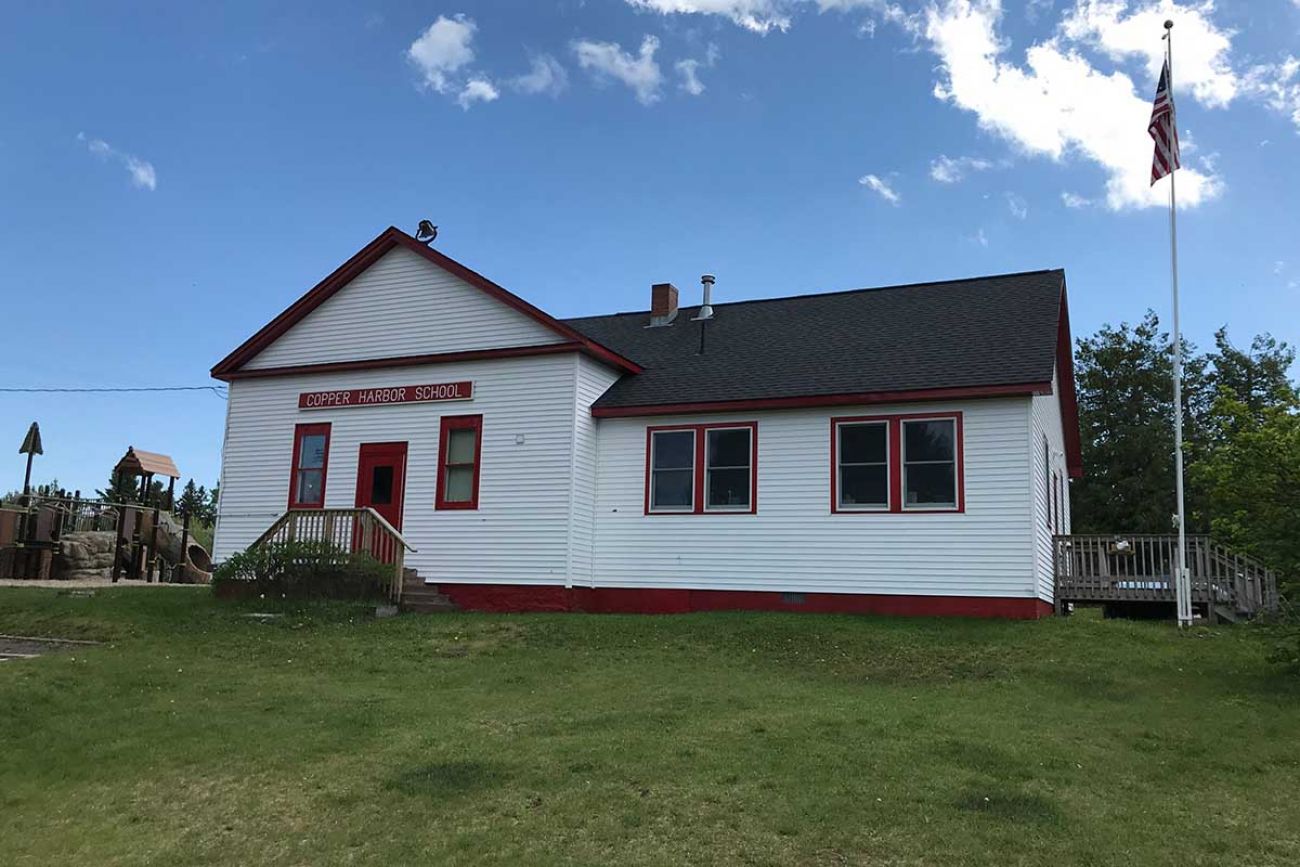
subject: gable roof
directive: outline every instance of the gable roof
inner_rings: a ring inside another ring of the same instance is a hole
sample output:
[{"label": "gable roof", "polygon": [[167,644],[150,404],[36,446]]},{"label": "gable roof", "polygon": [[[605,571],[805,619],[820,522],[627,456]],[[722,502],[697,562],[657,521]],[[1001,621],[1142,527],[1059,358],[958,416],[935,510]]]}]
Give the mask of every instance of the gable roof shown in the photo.
[{"label": "gable roof", "polygon": [[[405,247],[472,286],[540,323],[565,338],[565,343],[539,347],[538,351],[582,351],[616,368],[632,373],[639,373],[642,367],[565,324],[483,276],[396,228],[391,226],[214,366],[211,370],[212,377],[228,381],[246,376],[264,376],[305,370],[282,368],[242,370],[244,365],[393,248]],[[398,363],[429,363],[436,360],[446,361],[486,355],[481,351],[414,358],[371,360],[368,366],[383,366]],[[312,369],[344,368],[351,364],[346,362],[308,366]],[[527,354],[517,347],[511,354]]]},{"label": "gable roof", "polygon": [[[1060,396],[1067,437],[1075,415],[1064,272],[1058,269],[822,294],[719,304],[707,325],[692,320],[699,308],[681,308],[671,326],[648,327],[648,313],[636,312],[565,320],[569,325],[645,367],[640,375],[623,377],[593,404],[594,416],[637,416],[676,413],[1051,393],[1054,370],[1062,368]],[[1077,419],[1073,447],[1067,442],[1072,472],[1078,464]]]}]

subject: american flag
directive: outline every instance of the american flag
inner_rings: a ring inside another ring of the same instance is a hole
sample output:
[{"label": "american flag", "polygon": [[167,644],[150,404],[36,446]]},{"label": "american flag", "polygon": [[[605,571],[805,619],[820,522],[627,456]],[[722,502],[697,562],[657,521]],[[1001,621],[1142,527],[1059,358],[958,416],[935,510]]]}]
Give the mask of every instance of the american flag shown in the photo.
[{"label": "american flag", "polygon": [[1154,101],[1148,131],[1155,143],[1151,179],[1151,184],[1180,167],[1179,150],[1174,104],[1169,85],[1169,68],[1167,60],[1161,74]]}]

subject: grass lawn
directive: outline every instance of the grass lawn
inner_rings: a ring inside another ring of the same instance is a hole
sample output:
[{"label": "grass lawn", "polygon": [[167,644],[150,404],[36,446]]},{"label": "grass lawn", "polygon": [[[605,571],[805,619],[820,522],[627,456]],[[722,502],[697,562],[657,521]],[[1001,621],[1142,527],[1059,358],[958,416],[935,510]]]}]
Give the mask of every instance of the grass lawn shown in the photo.
[{"label": "grass lawn", "polygon": [[[105,645],[0,664],[0,861],[10,865],[93,864],[923,864],[1252,864],[1300,864],[1300,680],[1269,667],[1259,628],[1199,628],[1183,636],[1165,624],[1113,622],[1085,616],[1037,622],[987,622],[745,613],[653,617],[440,615],[374,620],[361,608],[340,604],[285,608],[214,602],[205,589],[116,590],[81,599],[48,590],[0,588],[0,633],[103,639]],[[253,610],[283,610],[284,616],[266,624],[243,616]]]}]

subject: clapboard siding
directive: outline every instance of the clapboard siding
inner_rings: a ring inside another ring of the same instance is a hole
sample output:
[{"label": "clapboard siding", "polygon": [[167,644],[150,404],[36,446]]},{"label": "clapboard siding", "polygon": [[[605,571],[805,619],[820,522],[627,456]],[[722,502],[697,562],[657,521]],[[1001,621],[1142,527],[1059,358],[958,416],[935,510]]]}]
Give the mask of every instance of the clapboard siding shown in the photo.
[{"label": "clapboard siding", "polygon": [[[566,580],[575,427],[575,355],[555,355],[310,376],[287,376],[235,381],[230,386],[228,431],[224,449],[221,507],[213,555],[219,562],[254,541],[286,509],[294,427],[300,421],[332,423],[325,505],[350,508],[354,503],[359,445],[365,442],[407,441],[408,453],[403,533],[418,550],[406,559],[426,580],[448,582],[557,583]],[[441,415],[480,414],[484,415],[479,509],[475,511],[435,511],[439,421]],[[297,396],[302,391],[375,387],[400,382],[464,381],[474,381],[473,401],[398,405],[315,411],[298,411]]]},{"label": "clapboard siding", "polygon": [[[1053,551],[1052,537],[1054,532],[1070,534],[1069,479],[1066,463],[1063,426],[1057,394],[1058,382],[1054,375],[1052,394],[1032,397],[1030,451],[1032,510],[1034,531],[1034,561],[1038,594],[1041,599],[1050,602],[1054,599]],[[1061,507],[1059,517],[1055,517],[1054,493],[1052,478],[1053,473],[1059,478]],[[1044,463],[1044,442],[1047,442],[1048,462]]]},{"label": "clapboard siding", "polygon": [[575,431],[574,442],[572,520],[569,530],[571,550],[570,576],[573,582],[589,585],[594,581],[593,562],[595,539],[595,512],[598,481],[597,474],[599,421],[591,415],[591,406],[619,377],[619,373],[583,355],[575,355]]},{"label": "clapboard siding", "polygon": [[447,272],[407,248],[392,249],[243,366],[250,369],[486,349],[552,344],[564,340],[557,333]]},{"label": "clapboard siding", "polygon": [[[1030,471],[1024,448],[1029,435],[1029,399],[1014,399],[691,416],[600,420],[594,576],[599,586],[863,593],[1033,597],[1036,591],[1029,504]],[[963,412],[966,510],[960,514],[830,514],[830,416],[930,411]],[[646,425],[707,422],[758,421],[758,509],[756,515],[644,515]]]}]

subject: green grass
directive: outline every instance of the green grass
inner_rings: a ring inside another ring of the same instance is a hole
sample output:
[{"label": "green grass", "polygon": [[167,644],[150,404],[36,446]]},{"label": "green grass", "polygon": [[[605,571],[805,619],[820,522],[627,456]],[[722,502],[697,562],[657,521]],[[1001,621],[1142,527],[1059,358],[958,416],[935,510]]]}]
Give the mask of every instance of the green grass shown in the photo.
[{"label": "green grass", "polygon": [[214,602],[204,589],[117,590],[82,599],[25,589],[0,589],[0,632],[103,639],[103,646],[0,664],[0,844],[5,864],[708,864],[907,865],[1296,864],[1300,853],[1300,682],[1268,666],[1259,628],[1199,628],[1183,636],[1168,625],[1087,618],[1023,623],[756,614],[717,614],[661,617],[452,615],[375,620],[355,605],[296,606],[269,624],[242,616],[261,607]]}]

